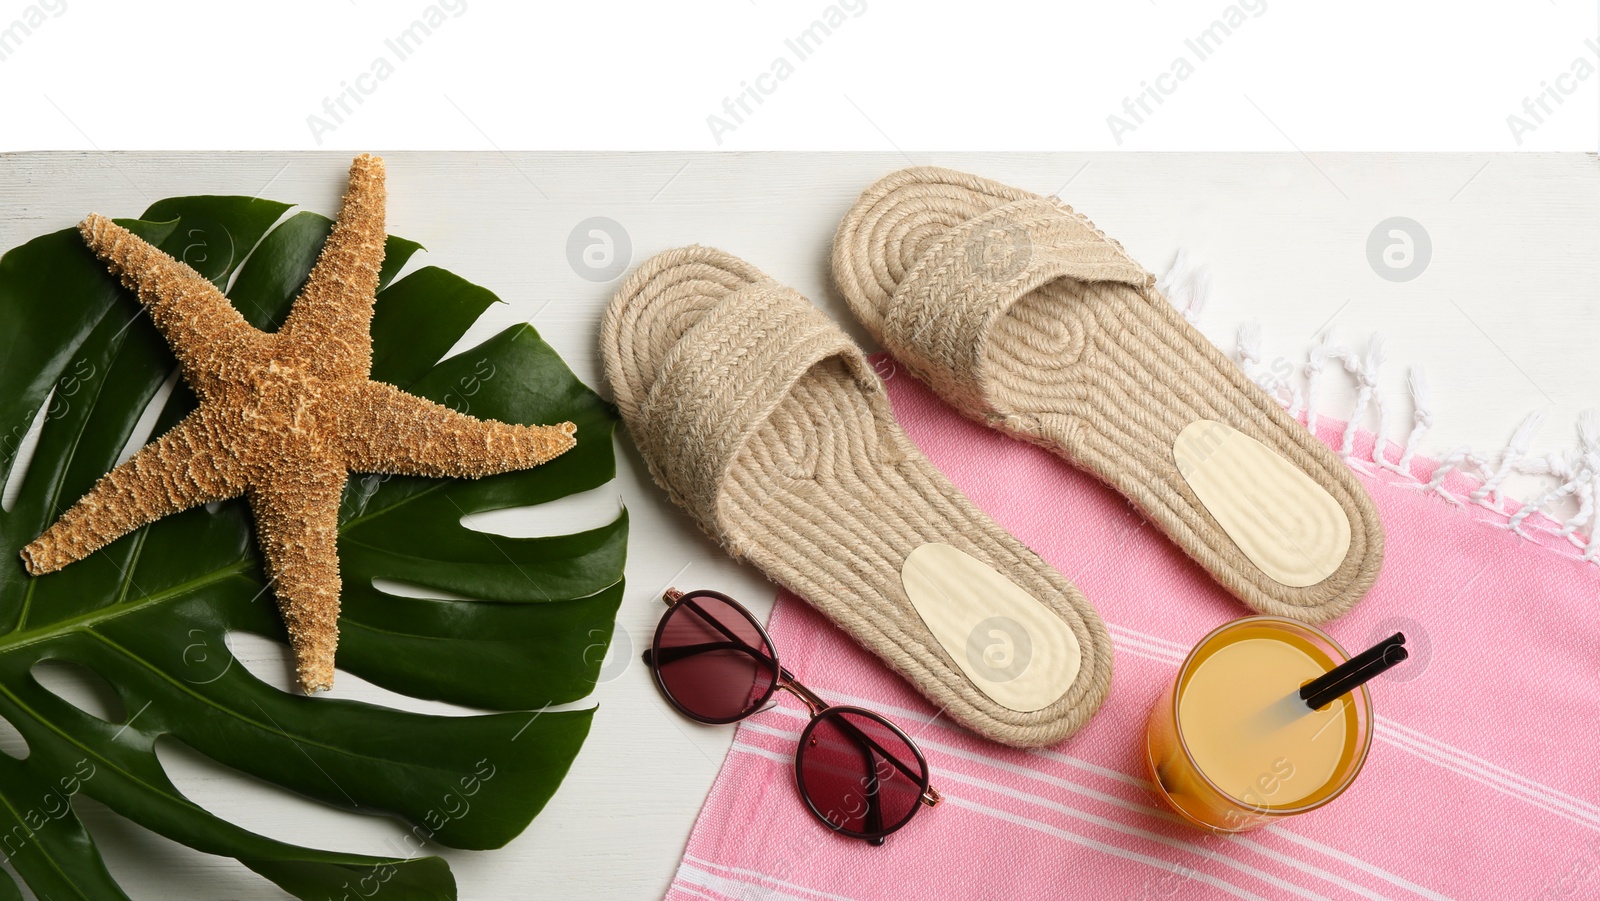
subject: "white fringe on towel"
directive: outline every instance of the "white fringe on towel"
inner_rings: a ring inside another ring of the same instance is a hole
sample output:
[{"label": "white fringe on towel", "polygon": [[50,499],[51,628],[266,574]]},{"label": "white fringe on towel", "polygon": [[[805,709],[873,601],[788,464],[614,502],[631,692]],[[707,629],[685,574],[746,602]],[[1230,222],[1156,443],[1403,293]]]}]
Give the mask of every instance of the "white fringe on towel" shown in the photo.
[{"label": "white fringe on towel", "polygon": [[[1585,562],[1600,563],[1600,413],[1586,412],[1579,417],[1579,447],[1536,456],[1528,448],[1544,416],[1538,410],[1526,416],[1500,454],[1488,459],[1464,446],[1442,459],[1426,483],[1412,475],[1410,466],[1424,434],[1433,426],[1428,380],[1420,366],[1410,369],[1408,387],[1413,409],[1411,427],[1396,459],[1391,460],[1390,407],[1378,379],[1384,360],[1382,336],[1373,334],[1364,355],[1346,346],[1331,344],[1331,333],[1325,332],[1311,349],[1304,370],[1304,390],[1288,366],[1262,367],[1260,324],[1252,322],[1239,328],[1235,357],[1244,372],[1298,419],[1303,412],[1307,428],[1316,431],[1319,413],[1317,404],[1326,368],[1342,369],[1358,388],[1338,452],[1350,467],[1368,474],[1384,469],[1400,477],[1400,483],[1437,496],[1459,506],[1474,504],[1508,517],[1502,527],[1529,539],[1528,528],[1567,539]],[[1191,323],[1198,324],[1210,287],[1209,273],[1180,250],[1157,286]],[[1542,494],[1508,511],[1502,485],[1514,474],[1542,477],[1554,484]],[[1379,420],[1369,459],[1360,459],[1354,452],[1354,439],[1370,408]],[[1462,499],[1442,486],[1449,473],[1458,471],[1481,480],[1481,485]],[[1553,508],[1563,502],[1577,502],[1576,512],[1564,516]]]}]

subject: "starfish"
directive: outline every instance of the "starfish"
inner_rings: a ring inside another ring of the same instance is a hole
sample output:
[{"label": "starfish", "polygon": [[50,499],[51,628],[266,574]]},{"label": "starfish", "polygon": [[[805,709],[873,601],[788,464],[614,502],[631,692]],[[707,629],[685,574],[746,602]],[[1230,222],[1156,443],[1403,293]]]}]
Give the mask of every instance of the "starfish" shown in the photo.
[{"label": "starfish", "polygon": [[575,425],[525,426],[478,419],[371,379],[372,347],[370,328],[384,247],[384,167],[380,158],[364,155],[354,161],[338,219],[282,328],[270,334],[252,327],[212,282],[105,217],[90,214],[78,228],[88,246],[141,301],[177,358],[183,378],[200,399],[197,410],[101,479],[20,555],[33,576],[53,572],[150,522],[200,504],[246,496],[270,579],[289,637],[300,687],[307,695],[333,687],[341,587],[336,546],[338,508],[349,472],[474,478],[535,466],[575,446]]}]

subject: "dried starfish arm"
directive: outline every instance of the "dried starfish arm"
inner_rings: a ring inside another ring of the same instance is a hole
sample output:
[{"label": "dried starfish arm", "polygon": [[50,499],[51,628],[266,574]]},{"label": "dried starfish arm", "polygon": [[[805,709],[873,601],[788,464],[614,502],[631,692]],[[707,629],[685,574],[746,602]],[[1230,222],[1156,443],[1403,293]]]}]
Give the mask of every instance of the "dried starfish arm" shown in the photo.
[{"label": "dried starfish arm", "polygon": [[252,328],[219,290],[192,269],[100,216],[91,216],[79,227],[87,243],[140,298],[179,359],[185,380],[200,395],[200,409],[106,477],[21,553],[29,573],[52,572],[149,522],[207,501],[247,495],[257,526],[257,536],[290,638],[301,688],[310,694],[333,686],[340,596],[336,517],[349,470],[441,477],[478,477],[531,467],[558,456],[576,445],[574,422],[528,427],[475,418],[370,379],[372,346],[370,328],[385,243],[383,163],[366,155],[354,161],[339,217],[282,329],[271,335]]},{"label": "dried starfish arm", "polygon": [[344,472],[332,466],[307,464],[274,473],[268,482],[251,488],[248,497],[257,527],[257,536],[281,614],[286,625],[300,686],[307,695],[333,687],[341,587],[336,546],[338,505],[346,479]]},{"label": "dried starfish arm", "polygon": [[340,415],[346,466],[354,472],[383,472],[409,475],[476,478],[534,466],[558,456],[575,445],[576,425],[568,421],[554,425],[525,426],[478,419],[381,382],[368,382],[353,386],[341,403]]},{"label": "dried starfish arm", "polygon": [[87,245],[130,290],[134,290],[179,361],[185,381],[203,398],[214,396],[236,362],[252,355],[266,346],[270,338],[249,324],[219,289],[199,273],[103,216],[91,213],[78,228]]},{"label": "dried starfish arm", "polygon": [[384,170],[382,159],[364,154],[352,162],[348,185],[336,223],[281,332],[295,357],[305,363],[312,373],[321,377],[366,376],[369,370],[372,350],[370,326],[386,240]]},{"label": "dried starfish arm", "polygon": [[204,409],[195,412],[102,478],[43,534],[21,551],[25,566],[32,575],[50,573],[81,559],[134,530],[167,515],[206,503],[240,496],[248,484],[243,470],[227,449],[225,436]]}]

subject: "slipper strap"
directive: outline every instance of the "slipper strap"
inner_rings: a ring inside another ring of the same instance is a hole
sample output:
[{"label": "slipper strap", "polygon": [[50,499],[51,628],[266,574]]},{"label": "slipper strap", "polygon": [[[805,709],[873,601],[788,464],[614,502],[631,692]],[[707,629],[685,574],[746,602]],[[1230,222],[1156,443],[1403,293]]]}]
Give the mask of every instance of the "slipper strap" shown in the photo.
[{"label": "slipper strap", "polygon": [[720,300],[667,351],[637,419],[652,426],[635,434],[645,460],[674,501],[706,523],[717,524],[716,505],[728,472],[740,451],[800,380],[814,365],[838,354],[867,392],[882,393],[883,385],[855,342],[799,292],[769,280],[744,287]]},{"label": "slipper strap", "polygon": [[883,343],[899,361],[955,405],[987,410],[993,406],[983,398],[981,366],[986,336],[997,319],[1016,302],[1049,281],[1064,277],[1082,281],[1118,281],[1140,288],[1153,287],[1156,278],[1129,257],[1119,244],[1099,231],[1088,220],[1053,198],[1040,197],[1011,202],[967,221],[930,244],[885,306],[882,330]]}]

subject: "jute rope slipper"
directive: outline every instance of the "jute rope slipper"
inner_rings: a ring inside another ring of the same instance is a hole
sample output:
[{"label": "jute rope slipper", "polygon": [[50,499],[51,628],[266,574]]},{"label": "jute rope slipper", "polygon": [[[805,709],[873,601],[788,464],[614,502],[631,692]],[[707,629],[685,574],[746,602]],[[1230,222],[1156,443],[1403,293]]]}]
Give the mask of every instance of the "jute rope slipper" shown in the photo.
[{"label": "jute rope slipper", "polygon": [[1058,201],[956,171],[928,167],[899,170],[865,190],[835,234],[833,265],[837,285],[866,327],[900,362],[966,415],[1056,452],[1119,490],[1230,591],[1256,610],[1318,623],[1343,614],[1372,586],[1381,565],[1383,536],[1374,506],[1348,468],[1194,329],[1155,288],[1155,279],[1084,217]]},{"label": "jute rope slipper", "polygon": [[1029,748],[1059,741],[1083,725],[1099,706],[1109,687],[1113,651],[1103,623],[1076,587],[975,507],[923,457],[895,421],[881,381],[851,339],[804,297],[722,250],[695,246],[664,252],[639,266],[613,298],[601,323],[605,375],[621,413],[655,481],[734,557],[745,559],[827,615],[956,720],[988,738]]}]

